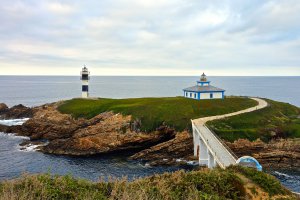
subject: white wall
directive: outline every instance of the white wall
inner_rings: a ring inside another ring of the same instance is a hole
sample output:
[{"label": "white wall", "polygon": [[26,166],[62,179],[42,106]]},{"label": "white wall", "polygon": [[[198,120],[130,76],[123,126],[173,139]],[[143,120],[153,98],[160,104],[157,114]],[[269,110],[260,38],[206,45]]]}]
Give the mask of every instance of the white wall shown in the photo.
[{"label": "white wall", "polygon": [[88,98],[89,96],[88,97],[88,92],[82,92],[82,98]]},{"label": "white wall", "polygon": [[82,85],[89,85],[89,84],[88,80],[82,80]]},{"label": "white wall", "polygon": [[[185,95],[185,97],[189,98],[198,99],[198,94],[197,93],[193,92],[186,92]],[[196,96],[194,95],[196,94]],[[186,93],[187,93],[187,94],[186,95]],[[191,95],[191,96],[190,97],[190,95]]]},{"label": "white wall", "polygon": [[[222,97],[222,92],[213,92],[213,99],[221,99]],[[210,93],[200,93],[200,99],[212,99],[210,97]]]},{"label": "white wall", "polygon": [[200,99],[210,99],[210,93],[200,93]]},{"label": "white wall", "polygon": [[222,92],[215,92],[213,95],[213,97],[218,99],[221,98],[222,98]]}]

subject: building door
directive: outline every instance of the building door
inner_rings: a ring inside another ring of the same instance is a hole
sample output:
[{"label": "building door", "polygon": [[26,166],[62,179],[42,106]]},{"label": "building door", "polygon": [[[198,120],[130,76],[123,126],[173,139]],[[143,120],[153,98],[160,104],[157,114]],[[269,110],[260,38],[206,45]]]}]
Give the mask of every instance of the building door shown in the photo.
[{"label": "building door", "polygon": [[213,96],[213,93],[210,93],[210,97],[212,100]]},{"label": "building door", "polygon": [[197,145],[197,158],[199,158],[199,152],[200,150],[199,145]]}]

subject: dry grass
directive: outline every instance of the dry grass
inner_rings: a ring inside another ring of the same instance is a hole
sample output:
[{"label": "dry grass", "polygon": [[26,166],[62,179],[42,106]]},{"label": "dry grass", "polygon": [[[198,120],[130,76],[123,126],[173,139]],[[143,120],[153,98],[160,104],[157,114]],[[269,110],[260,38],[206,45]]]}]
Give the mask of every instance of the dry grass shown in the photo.
[{"label": "dry grass", "polygon": [[[181,200],[220,199],[244,199],[248,196],[245,189],[245,183],[242,179],[240,174],[236,173],[235,170],[227,170],[215,169],[213,170],[205,170],[189,172],[179,171],[172,173],[167,173],[139,179],[129,182],[125,178],[117,180],[111,180],[107,182],[101,181],[95,183],[84,180],[76,179],[69,176],[52,176],[48,174],[34,175],[23,175],[21,178],[0,183],[0,200],[15,200],[54,199],[84,199],[88,200],[95,199],[146,200]],[[256,188],[260,188],[257,184]]]}]

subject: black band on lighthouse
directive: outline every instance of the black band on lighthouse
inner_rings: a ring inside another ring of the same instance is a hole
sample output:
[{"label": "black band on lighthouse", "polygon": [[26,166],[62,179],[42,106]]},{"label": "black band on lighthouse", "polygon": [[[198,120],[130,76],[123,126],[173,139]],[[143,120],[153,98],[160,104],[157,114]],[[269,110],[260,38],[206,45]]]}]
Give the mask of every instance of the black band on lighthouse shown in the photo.
[{"label": "black band on lighthouse", "polygon": [[88,85],[82,85],[82,91],[84,92],[88,92]]}]

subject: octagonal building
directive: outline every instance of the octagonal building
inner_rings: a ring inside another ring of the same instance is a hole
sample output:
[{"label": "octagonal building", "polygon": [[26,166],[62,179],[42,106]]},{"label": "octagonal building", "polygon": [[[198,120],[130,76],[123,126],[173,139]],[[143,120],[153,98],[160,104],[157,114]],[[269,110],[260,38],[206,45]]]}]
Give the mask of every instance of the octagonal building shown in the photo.
[{"label": "octagonal building", "polygon": [[214,86],[210,85],[210,81],[208,81],[206,75],[203,73],[201,76],[200,81],[197,81],[197,85],[183,89],[184,93],[184,97],[198,100],[207,99],[224,99],[224,96],[225,90]]}]

